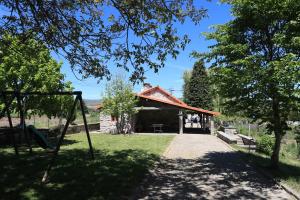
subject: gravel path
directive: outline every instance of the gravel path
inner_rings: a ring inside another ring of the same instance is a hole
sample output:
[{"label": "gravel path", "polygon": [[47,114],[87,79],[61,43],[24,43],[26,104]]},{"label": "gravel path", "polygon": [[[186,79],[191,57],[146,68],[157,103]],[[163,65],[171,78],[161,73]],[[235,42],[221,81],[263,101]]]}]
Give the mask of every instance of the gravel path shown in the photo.
[{"label": "gravel path", "polygon": [[164,154],[164,158],[160,164],[152,171],[147,180],[142,183],[139,193],[134,199],[293,199],[290,195],[276,185],[273,181],[266,178],[250,166],[245,164],[240,158],[238,153],[233,151],[223,142],[214,136],[208,135],[202,135],[190,134],[188,135],[177,135],[172,142]]}]

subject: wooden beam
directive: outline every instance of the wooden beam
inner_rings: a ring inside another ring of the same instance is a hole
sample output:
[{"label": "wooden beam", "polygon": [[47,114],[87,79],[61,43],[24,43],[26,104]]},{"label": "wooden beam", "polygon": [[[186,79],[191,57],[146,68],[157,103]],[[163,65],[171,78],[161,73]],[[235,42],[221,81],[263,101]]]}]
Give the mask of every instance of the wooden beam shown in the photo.
[{"label": "wooden beam", "polygon": [[140,110],[178,110],[178,108],[173,108],[159,107],[135,107],[135,109],[139,111]]}]

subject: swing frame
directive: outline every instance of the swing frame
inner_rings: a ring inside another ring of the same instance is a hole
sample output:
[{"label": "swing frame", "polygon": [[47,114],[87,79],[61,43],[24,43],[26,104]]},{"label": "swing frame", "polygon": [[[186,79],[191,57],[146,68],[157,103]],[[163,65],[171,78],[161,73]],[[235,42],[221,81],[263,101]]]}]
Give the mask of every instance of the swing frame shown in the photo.
[{"label": "swing frame", "polygon": [[[79,100],[82,115],[86,134],[88,142],[89,148],[89,152],[92,159],[94,159],[94,153],[91,141],[89,132],[86,118],[83,106],[82,91],[76,91],[70,92],[66,91],[48,92],[31,92],[9,91],[0,91],[0,97],[2,97],[4,101],[4,109],[0,113],[0,118],[1,118],[7,114],[10,129],[14,129],[11,118],[10,111],[10,107],[15,98],[16,98],[20,116],[20,123],[22,126],[22,131],[25,137],[26,142],[29,148],[29,152],[32,153],[32,149],[30,139],[28,138],[28,134],[25,127],[25,114],[22,108],[22,101],[25,97],[30,96],[46,96],[63,95],[76,96],[71,110],[68,115],[67,120],[64,127],[60,138],[53,152],[53,155],[44,173],[42,180],[43,183],[47,181],[49,174],[54,163],[57,157],[62,143],[64,139],[72,117],[75,111],[77,104]],[[13,131],[10,135],[12,140],[16,156],[19,154],[18,150],[18,146],[15,139]],[[11,98],[8,102],[7,97],[9,94]]]}]

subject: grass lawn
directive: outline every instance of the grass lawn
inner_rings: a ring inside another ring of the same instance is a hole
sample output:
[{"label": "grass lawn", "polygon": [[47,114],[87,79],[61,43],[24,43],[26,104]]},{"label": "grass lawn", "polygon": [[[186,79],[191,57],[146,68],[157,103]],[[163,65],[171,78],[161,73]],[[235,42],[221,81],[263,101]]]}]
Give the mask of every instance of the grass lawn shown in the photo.
[{"label": "grass lawn", "polygon": [[242,158],[249,162],[255,166],[260,168],[272,174],[277,180],[282,182],[289,186],[293,189],[298,193],[300,194],[300,162],[298,159],[294,159],[287,156],[283,156],[283,154],[281,154],[280,159],[280,165],[278,170],[272,170],[267,166],[270,166],[270,156],[267,156],[261,153],[256,152],[254,153],[248,153],[248,150],[242,148],[236,145],[231,145],[237,150],[242,153]]},{"label": "grass lawn", "polygon": [[50,182],[47,184],[41,184],[41,178],[50,158],[49,154],[39,148],[35,148],[32,156],[27,153],[23,153],[17,158],[14,154],[12,148],[0,148],[0,169],[1,173],[0,180],[0,199],[102,199],[126,199],[131,195],[133,190],[143,178],[148,169],[152,167],[155,161],[159,160],[160,155],[166,148],[174,136],[144,135],[129,135],[131,136],[115,135],[93,134],[91,135],[95,153],[95,161],[89,158],[87,141],[85,134],[76,134],[74,135],[68,135],[50,174]]}]

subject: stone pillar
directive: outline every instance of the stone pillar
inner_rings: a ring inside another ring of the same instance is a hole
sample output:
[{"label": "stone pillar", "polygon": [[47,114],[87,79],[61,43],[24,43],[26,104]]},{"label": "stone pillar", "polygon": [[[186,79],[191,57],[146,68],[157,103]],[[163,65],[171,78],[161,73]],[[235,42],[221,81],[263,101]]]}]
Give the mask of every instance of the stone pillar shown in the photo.
[{"label": "stone pillar", "polygon": [[182,110],[179,110],[179,115],[178,113],[179,117],[179,134],[183,134],[183,114]]},{"label": "stone pillar", "polygon": [[215,134],[214,123],[214,119],[212,115],[210,118],[210,134],[213,135]]}]

